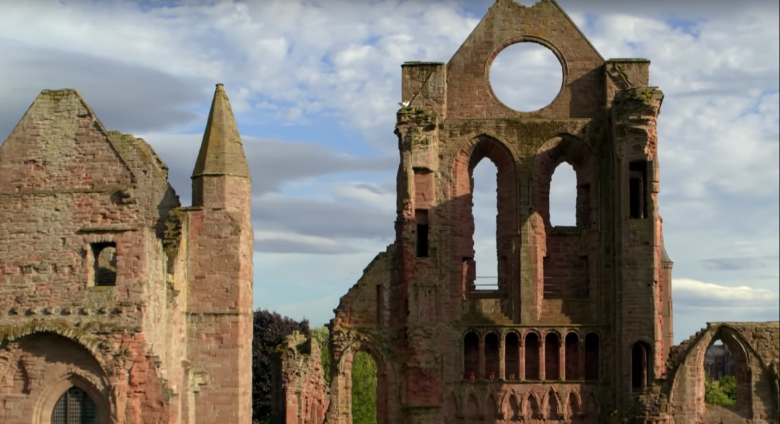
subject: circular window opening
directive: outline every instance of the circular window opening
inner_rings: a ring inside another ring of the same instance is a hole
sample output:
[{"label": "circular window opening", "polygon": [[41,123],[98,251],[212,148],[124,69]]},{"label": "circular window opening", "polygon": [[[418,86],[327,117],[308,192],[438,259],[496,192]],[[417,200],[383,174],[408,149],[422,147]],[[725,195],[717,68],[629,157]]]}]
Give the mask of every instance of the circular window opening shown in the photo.
[{"label": "circular window opening", "polygon": [[489,78],[492,89],[498,100],[507,106],[518,111],[527,112],[536,111],[550,104],[561,90],[563,77],[562,66],[555,54],[547,48],[535,43],[525,42],[511,45],[500,52],[491,65]]}]

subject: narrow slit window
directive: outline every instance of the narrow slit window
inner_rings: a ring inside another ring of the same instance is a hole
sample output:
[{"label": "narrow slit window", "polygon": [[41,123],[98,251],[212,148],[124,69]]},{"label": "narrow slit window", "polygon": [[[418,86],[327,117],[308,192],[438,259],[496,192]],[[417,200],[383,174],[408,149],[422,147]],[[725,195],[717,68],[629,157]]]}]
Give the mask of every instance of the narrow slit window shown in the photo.
[{"label": "narrow slit window", "polygon": [[117,270],[116,265],[116,247],[115,243],[94,243],[92,246],[94,261],[94,286],[115,286]]},{"label": "narrow slit window", "polygon": [[376,322],[378,327],[381,327],[383,323],[383,285],[376,285]]},{"label": "narrow slit window", "polygon": [[647,161],[634,161],[629,164],[629,206],[631,219],[642,219],[647,217],[647,204],[645,192],[647,177]]},{"label": "narrow slit window", "polygon": [[429,253],[429,233],[428,210],[422,209],[417,209],[415,212],[415,217],[417,225],[416,230],[417,235],[416,246],[416,257],[428,257]]}]

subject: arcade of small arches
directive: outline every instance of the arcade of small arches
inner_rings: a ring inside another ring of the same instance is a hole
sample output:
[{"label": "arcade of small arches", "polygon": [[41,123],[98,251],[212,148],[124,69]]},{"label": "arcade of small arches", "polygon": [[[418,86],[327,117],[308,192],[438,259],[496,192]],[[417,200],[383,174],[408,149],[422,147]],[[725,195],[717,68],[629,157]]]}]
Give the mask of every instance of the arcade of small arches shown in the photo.
[{"label": "arcade of small arches", "polygon": [[[546,386],[530,386],[511,388],[501,393],[491,393],[485,398],[481,398],[474,389],[467,391],[461,403],[454,393],[449,397],[447,410],[454,411],[456,418],[464,419],[468,422],[479,421],[493,422],[498,421],[511,421],[534,422],[559,421],[589,423],[596,419],[598,409],[593,392],[584,387]],[[462,409],[457,408],[462,404]]]},{"label": "arcade of small arches", "polygon": [[556,330],[539,331],[535,330],[510,330],[503,332],[492,330],[481,331],[469,330],[463,337],[463,379],[468,380],[541,381],[561,381],[594,382],[600,380],[599,335],[595,332],[585,332],[584,338],[576,331],[560,332]]}]

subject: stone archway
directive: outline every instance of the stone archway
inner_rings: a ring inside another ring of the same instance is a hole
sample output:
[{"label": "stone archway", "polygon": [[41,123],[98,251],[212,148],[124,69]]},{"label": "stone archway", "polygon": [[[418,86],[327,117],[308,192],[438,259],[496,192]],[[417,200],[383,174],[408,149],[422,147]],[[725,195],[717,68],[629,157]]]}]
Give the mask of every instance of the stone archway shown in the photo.
[{"label": "stone archway", "polygon": [[51,423],[55,407],[68,390],[78,391],[89,398],[94,407],[95,423],[104,424],[111,422],[111,403],[108,397],[110,386],[104,369],[89,348],[70,338],[51,332],[32,332],[12,340],[3,347],[7,357],[13,358],[12,366],[5,373],[14,372],[13,378],[2,378],[2,389],[5,395],[13,398],[15,410],[14,415],[5,417],[5,424]]},{"label": "stone archway", "polygon": [[375,361],[377,368],[377,377],[376,410],[377,424],[392,423],[395,415],[394,406],[400,403],[398,399],[393,398],[397,395],[397,390],[394,390],[397,379],[396,370],[381,349],[367,337],[353,332],[337,332],[331,333],[331,365],[330,402],[325,422],[329,424],[352,424],[352,365],[356,354],[360,352],[368,354]]},{"label": "stone archway", "polygon": [[[777,423],[778,402],[768,368],[764,361],[740,330],[729,324],[712,324],[689,348],[674,371],[669,389],[669,402],[675,409],[675,424],[697,424],[702,422],[725,423],[739,422],[760,423]],[[709,405],[705,403],[705,355],[708,348],[719,339],[728,347],[735,360],[736,376],[738,388],[736,404],[727,406]]]}]

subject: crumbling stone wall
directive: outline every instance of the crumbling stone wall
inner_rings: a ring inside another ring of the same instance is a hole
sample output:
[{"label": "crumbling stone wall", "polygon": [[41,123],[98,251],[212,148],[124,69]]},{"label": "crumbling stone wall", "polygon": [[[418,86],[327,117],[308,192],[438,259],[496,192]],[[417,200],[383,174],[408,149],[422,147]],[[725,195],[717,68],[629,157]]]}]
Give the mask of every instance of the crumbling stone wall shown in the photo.
[{"label": "crumbling stone wall", "polygon": [[[167,167],[144,140],[105,129],[77,90],[43,90],[0,149],[0,406],[4,423],[48,422],[55,403],[71,387],[79,387],[95,402],[101,423],[182,423],[205,422],[248,422],[251,418],[251,342],[252,229],[249,214],[249,177],[233,115],[222,87],[218,85],[194,178],[200,201],[196,208],[181,208],[176,194],[167,181]],[[221,252],[220,261],[212,261],[215,252]],[[212,141],[217,135],[221,141],[217,148]],[[225,159],[235,168],[226,170]]]},{"label": "crumbling stone wall", "polygon": [[[657,383],[663,387],[663,396],[668,398],[668,413],[675,424],[714,423],[780,423],[780,403],[778,399],[778,381],[777,368],[780,355],[780,322],[760,323],[742,322],[738,323],[712,323],[679,346],[674,348],[667,364],[667,375]],[[725,406],[708,405],[704,403],[704,386],[706,373],[704,363],[706,350],[717,340],[721,340],[733,355],[737,382],[737,400],[735,405]]]},{"label": "crumbling stone wall", "polygon": [[322,424],[329,400],[327,385],[324,378],[321,360],[321,351],[318,341],[313,338],[307,338],[298,332],[288,335],[276,349],[272,372],[275,391],[273,392],[274,423],[283,424]]}]

